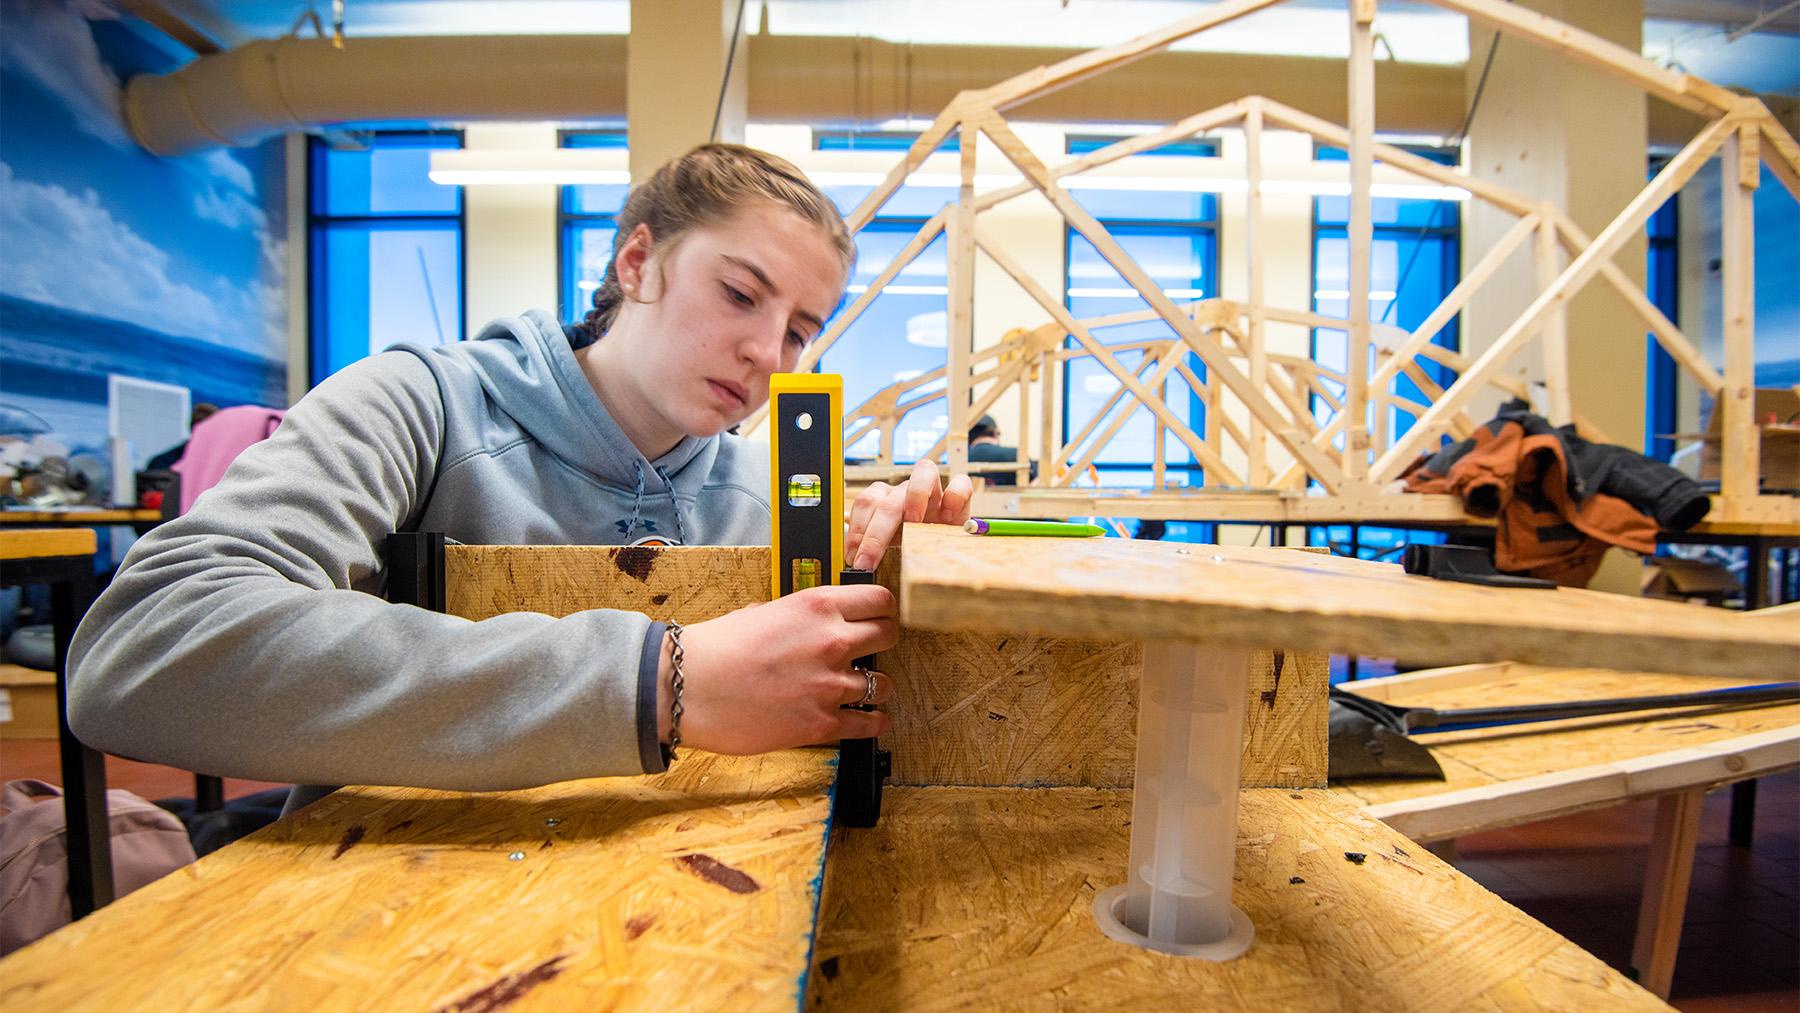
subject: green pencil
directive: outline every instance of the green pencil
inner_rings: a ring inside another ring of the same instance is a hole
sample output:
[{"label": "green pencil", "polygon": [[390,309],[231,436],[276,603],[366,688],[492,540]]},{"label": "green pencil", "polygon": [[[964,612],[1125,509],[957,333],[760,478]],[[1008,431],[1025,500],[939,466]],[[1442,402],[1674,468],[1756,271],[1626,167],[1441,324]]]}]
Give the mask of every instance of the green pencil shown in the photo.
[{"label": "green pencil", "polygon": [[965,531],[979,535],[1012,536],[1087,537],[1103,536],[1107,529],[1094,524],[1020,520],[973,518],[965,523]]}]

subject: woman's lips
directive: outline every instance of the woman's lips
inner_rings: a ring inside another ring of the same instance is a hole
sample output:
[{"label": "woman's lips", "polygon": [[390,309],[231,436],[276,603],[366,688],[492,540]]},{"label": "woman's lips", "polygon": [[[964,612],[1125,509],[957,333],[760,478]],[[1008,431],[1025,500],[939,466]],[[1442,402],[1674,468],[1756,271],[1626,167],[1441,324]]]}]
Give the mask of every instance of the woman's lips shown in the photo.
[{"label": "woman's lips", "polygon": [[729,408],[741,408],[747,404],[747,399],[743,393],[732,385],[715,380],[708,380],[709,383],[714,391]]}]

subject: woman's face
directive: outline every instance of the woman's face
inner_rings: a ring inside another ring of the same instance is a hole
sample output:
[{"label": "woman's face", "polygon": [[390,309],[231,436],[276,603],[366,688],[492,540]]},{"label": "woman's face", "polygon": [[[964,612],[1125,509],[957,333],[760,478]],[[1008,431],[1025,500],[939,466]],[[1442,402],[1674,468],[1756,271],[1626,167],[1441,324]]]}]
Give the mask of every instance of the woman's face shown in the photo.
[{"label": "woman's face", "polygon": [[717,224],[688,231],[670,250],[653,249],[647,255],[632,252],[637,236],[620,250],[618,268],[629,297],[622,311],[628,314],[635,374],[647,404],[668,428],[686,435],[710,436],[736,425],[767,401],[771,373],[793,370],[807,344],[818,337],[841,295],[846,271],[830,238],[820,228],[786,208],[770,203],[744,208]]}]

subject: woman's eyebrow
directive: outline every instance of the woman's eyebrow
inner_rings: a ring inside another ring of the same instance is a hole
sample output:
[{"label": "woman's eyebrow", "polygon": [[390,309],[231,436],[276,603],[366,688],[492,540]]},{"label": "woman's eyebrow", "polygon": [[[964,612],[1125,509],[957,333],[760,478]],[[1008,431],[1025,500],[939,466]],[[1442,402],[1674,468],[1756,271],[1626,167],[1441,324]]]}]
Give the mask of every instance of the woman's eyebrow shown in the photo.
[{"label": "woman's eyebrow", "polygon": [[[780,290],[765,271],[752,262],[730,254],[720,254],[722,259],[749,272],[772,295],[780,296]],[[823,329],[823,318],[805,309],[799,309],[795,313],[815,328]]]}]

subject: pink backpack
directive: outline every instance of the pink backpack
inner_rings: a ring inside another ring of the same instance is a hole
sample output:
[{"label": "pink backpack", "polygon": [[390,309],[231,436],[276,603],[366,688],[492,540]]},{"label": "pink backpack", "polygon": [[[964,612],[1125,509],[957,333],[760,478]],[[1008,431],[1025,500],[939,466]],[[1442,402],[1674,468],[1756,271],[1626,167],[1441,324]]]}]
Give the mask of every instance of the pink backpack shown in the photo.
[{"label": "pink backpack", "polygon": [[[14,780],[0,788],[0,955],[11,953],[70,921],[65,821],[62,789],[38,780]],[[126,790],[108,790],[107,807],[111,837],[115,896],[120,897],[196,860],[187,832],[176,816]]]}]

